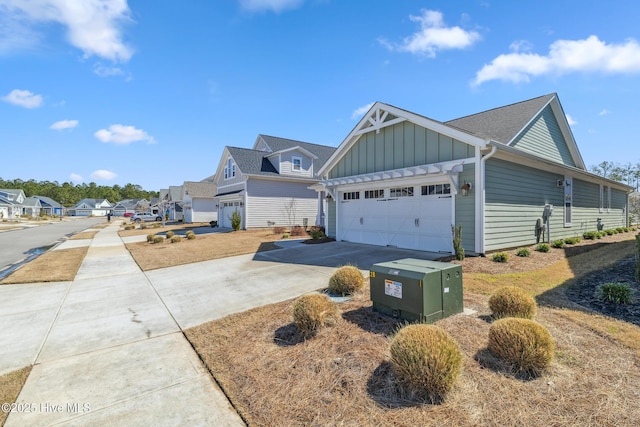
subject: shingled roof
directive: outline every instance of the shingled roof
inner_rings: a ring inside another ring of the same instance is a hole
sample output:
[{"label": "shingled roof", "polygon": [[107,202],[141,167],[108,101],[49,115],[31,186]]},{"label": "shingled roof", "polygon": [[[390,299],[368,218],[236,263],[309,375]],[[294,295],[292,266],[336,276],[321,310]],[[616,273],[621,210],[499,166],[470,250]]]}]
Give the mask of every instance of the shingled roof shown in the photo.
[{"label": "shingled roof", "polygon": [[294,147],[298,146],[314,154],[318,158],[317,161],[318,168],[326,162],[336,149],[337,148],[333,147],[300,141],[283,138],[260,134],[259,136],[269,147],[274,152],[285,150]]},{"label": "shingled roof", "polygon": [[183,186],[184,192],[192,198],[213,198],[216,193],[216,186],[209,182],[202,182],[184,181]]},{"label": "shingled roof", "polygon": [[526,125],[537,114],[557,95],[553,93],[547,95],[493,109],[445,122],[444,124],[461,130],[482,138],[505,144],[509,144]]}]

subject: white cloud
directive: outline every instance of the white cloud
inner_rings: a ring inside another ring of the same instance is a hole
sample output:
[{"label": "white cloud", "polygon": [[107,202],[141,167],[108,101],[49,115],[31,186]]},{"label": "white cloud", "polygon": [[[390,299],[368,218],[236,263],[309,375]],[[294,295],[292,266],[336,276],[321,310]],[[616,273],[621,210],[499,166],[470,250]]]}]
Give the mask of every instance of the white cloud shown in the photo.
[{"label": "white cloud", "polygon": [[240,0],[240,4],[243,9],[253,12],[259,12],[266,11],[270,10],[276,13],[289,9],[294,9],[302,5],[305,0]]},{"label": "white cloud", "polygon": [[83,177],[80,175],[75,173],[71,173],[69,177],[69,180],[74,183],[79,183],[84,181]]},{"label": "white cloud", "polygon": [[92,173],[91,173],[90,177],[93,179],[100,180],[111,180],[117,177],[117,174],[113,172],[106,170],[97,170]]},{"label": "white cloud", "polygon": [[375,103],[370,103],[368,104],[360,107],[353,111],[351,118],[355,120],[359,118],[367,112],[374,104]]},{"label": "white cloud", "polygon": [[19,106],[26,108],[35,108],[41,106],[43,102],[42,95],[37,95],[27,90],[14,89],[7,95],[1,98],[3,101]]},{"label": "white cloud", "polygon": [[533,53],[515,51],[512,53],[499,55],[489,64],[476,73],[474,84],[478,85],[491,80],[500,80],[514,82],[529,82],[531,77],[549,74],[560,75],[578,72],[627,73],[640,73],[640,46],[635,40],[630,39],[620,44],[608,44],[602,41],[595,35],[583,40],[558,40],[551,44],[548,55],[544,56]]},{"label": "white cloud", "polygon": [[391,43],[384,39],[379,39],[379,42],[389,49],[394,50],[408,52],[415,54],[421,54],[431,58],[435,57],[438,51],[452,49],[462,49],[470,46],[481,38],[478,32],[472,31],[466,31],[458,26],[450,27],[445,26],[442,13],[438,11],[422,9],[422,14],[418,16],[410,15],[410,20],[419,23],[420,29],[410,36],[403,39],[402,43],[398,44]]},{"label": "white cloud", "polygon": [[604,116],[607,115],[612,114],[612,112],[606,109],[603,109],[599,114],[600,116]]},{"label": "white cloud", "polygon": [[115,124],[106,129],[102,129],[95,132],[94,136],[101,141],[105,143],[113,143],[117,145],[126,145],[138,141],[146,141],[149,143],[155,143],[155,139],[149,135],[144,130],[138,129],[132,126],[128,126],[119,124]]},{"label": "white cloud", "polygon": [[577,123],[570,115],[566,114],[566,118],[569,125],[572,126],[577,125]]},{"label": "white cloud", "polygon": [[53,130],[60,130],[74,128],[78,126],[79,122],[78,120],[62,120],[52,124],[49,128]]},{"label": "white cloud", "polygon": [[[122,41],[122,25],[131,22],[130,11],[126,0],[84,0],[80,1],[58,0],[0,0],[0,28],[9,28],[25,37],[29,46],[37,43],[43,38],[37,31],[35,24],[55,22],[67,28],[66,36],[69,43],[83,51],[85,57],[97,56],[114,61],[127,62],[133,54],[133,49]],[[7,38],[16,39],[8,30],[0,30],[0,46],[7,44]]]}]

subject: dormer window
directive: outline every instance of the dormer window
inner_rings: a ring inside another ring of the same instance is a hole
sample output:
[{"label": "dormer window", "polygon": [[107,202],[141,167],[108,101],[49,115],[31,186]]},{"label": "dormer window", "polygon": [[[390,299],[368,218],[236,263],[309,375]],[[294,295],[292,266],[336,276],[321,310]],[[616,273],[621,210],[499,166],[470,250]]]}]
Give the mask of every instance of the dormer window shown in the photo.
[{"label": "dormer window", "polygon": [[292,170],[295,171],[301,171],[302,169],[302,158],[300,157],[292,157]]},{"label": "dormer window", "polygon": [[231,158],[229,158],[227,162],[227,166],[225,166],[224,171],[224,178],[225,180],[233,178],[236,176],[236,166]]}]

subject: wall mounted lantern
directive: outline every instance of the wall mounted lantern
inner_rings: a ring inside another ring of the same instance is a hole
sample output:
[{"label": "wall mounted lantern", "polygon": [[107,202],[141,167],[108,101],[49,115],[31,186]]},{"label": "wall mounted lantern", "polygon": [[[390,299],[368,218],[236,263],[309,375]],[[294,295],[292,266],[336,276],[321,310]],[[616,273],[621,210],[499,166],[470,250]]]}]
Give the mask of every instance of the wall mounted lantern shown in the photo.
[{"label": "wall mounted lantern", "polygon": [[466,182],[460,187],[461,191],[461,195],[466,197],[471,189],[472,189],[472,184],[469,182],[464,181]]}]

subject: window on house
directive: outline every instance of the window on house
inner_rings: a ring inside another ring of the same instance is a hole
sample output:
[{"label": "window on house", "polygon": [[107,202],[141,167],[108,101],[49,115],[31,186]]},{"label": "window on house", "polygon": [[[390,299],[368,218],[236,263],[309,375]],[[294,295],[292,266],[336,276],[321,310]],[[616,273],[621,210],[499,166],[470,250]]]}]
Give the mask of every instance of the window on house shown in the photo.
[{"label": "window on house", "polygon": [[565,177],[564,184],[564,226],[568,227],[572,225],[572,177]]},{"label": "window on house", "polygon": [[412,187],[401,187],[397,188],[391,188],[390,191],[390,197],[410,197],[414,195],[414,188]]},{"label": "window on house", "polygon": [[302,159],[299,157],[292,157],[292,169],[295,171],[301,171],[302,169]]},{"label": "window on house", "polygon": [[451,193],[450,184],[436,184],[432,185],[426,185],[421,187],[421,193],[423,196],[432,195],[438,195],[449,194]]},{"label": "window on house", "polygon": [[225,166],[224,171],[224,179],[226,180],[235,177],[236,173],[236,166],[231,158],[229,158],[227,162],[227,166]]},{"label": "window on house", "polygon": [[366,190],[365,193],[365,199],[377,199],[384,198],[384,191],[383,189],[380,189],[376,190]]},{"label": "window on house", "polygon": [[344,192],[343,195],[343,200],[355,200],[360,198],[360,192],[356,192]]}]

